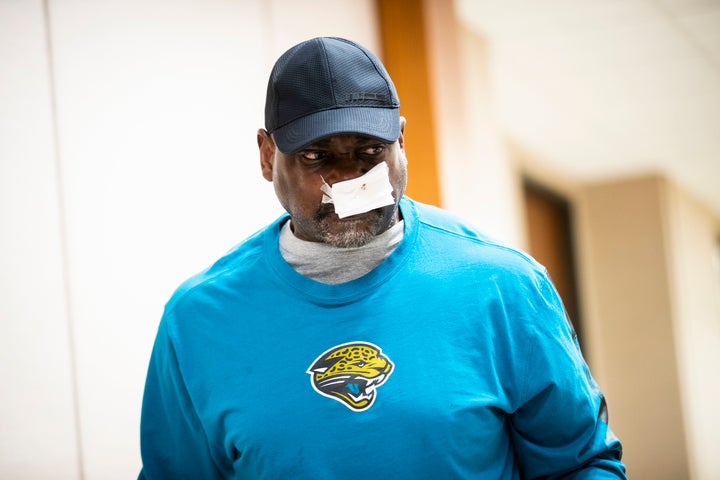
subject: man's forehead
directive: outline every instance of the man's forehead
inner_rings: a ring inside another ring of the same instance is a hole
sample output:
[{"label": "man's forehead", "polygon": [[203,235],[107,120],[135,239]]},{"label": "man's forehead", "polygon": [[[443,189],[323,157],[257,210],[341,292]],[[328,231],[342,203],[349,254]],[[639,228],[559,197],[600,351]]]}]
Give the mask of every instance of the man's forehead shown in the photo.
[{"label": "man's forehead", "polygon": [[312,148],[329,148],[334,145],[347,144],[363,145],[364,144],[376,144],[380,143],[385,144],[389,142],[373,137],[360,134],[349,133],[347,134],[338,134],[315,141],[301,148],[300,150]]}]

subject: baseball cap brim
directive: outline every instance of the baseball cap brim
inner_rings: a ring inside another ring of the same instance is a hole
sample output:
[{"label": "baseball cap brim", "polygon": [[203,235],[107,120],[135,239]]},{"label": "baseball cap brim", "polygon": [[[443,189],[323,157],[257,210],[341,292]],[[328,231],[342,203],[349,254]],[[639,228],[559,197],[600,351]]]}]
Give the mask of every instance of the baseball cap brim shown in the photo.
[{"label": "baseball cap brim", "polygon": [[313,113],[297,119],[282,127],[277,128],[272,134],[276,144],[280,151],[287,154],[295,153],[306,146],[328,137],[340,134],[355,134],[369,136],[392,144],[399,138],[400,130],[399,108],[365,107],[354,106],[325,110]]}]

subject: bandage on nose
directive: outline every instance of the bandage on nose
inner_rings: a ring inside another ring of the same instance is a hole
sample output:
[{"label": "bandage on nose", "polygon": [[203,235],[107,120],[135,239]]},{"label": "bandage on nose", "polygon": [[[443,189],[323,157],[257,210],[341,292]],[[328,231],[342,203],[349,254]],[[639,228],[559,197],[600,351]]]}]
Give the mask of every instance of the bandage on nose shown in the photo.
[{"label": "bandage on nose", "polygon": [[321,203],[332,203],[339,218],[343,218],[365,212],[394,203],[394,199],[392,195],[393,189],[389,179],[389,170],[386,162],[381,162],[365,174],[354,179],[335,183],[331,186],[326,183],[324,179],[321,188],[324,194]]}]

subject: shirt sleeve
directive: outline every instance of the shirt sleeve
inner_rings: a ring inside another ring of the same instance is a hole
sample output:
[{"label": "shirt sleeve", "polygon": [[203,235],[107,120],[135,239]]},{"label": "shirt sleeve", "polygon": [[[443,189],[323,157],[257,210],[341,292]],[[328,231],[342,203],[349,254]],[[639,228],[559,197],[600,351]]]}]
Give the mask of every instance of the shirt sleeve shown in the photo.
[{"label": "shirt sleeve", "polygon": [[167,319],[162,319],[154,345],[147,376],[142,407],[141,426],[141,451],[143,466],[139,476],[139,480],[169,479],[219,479],[223,478],[215,462],[199,417],[187,389],[168,330]]},{"label": "shirt sleeve", "polygon": [[555,289],[547,277],[542,276],[536,284],[537,291],[528,302],[530,318],[522,319],[529,328],[529,343],[522,381],[521,403],[510,419],[513,441],[524,479],[626,479],[625,468],[621,460],[622,451],[620,442],[608,427],[606,403],[602,393],[593,379],[580,351],[574,332]]}]

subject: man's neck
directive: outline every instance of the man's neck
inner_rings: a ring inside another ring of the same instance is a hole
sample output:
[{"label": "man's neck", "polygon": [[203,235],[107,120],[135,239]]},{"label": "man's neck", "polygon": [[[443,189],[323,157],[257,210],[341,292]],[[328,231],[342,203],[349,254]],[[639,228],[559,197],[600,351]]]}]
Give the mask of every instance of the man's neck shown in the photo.
[{"label": "man's neck", "polygon": [[341,248],[318,242],[312,242],[299,239],[292,233],[289,220],[283,225],[280,236],[279,245],[282,256],[298,273],[323,283],[332,284],[344,283],[358,278],[368,273],[380,264],[386,257],[390,255],[403,238],[403,221],[395,221],[393,226],[361,247],[347,248]]}]

